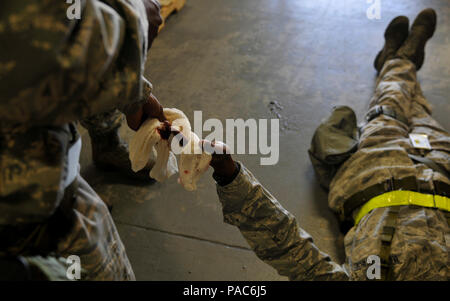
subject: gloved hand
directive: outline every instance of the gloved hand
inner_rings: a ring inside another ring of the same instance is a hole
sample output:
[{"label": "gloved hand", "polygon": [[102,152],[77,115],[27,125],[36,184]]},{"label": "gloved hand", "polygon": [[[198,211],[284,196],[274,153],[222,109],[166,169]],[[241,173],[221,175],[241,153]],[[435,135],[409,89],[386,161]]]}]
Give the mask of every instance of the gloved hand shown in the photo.
[{"label": "gloved hand", "polygon": [[232,182],[236,177],[239,171],[239,165],[233,160],[231,155],[231,151],[227,145],[222,142],[216,141],[211,142],[207,140],[202,140],[202,147],[205,152],[212,154],[210,165],[214,170],[213,177],[218,183],[218,184],[223,186],[228,184]]},{"label": "gloved hand", "polygon": [[130,114],[126,114],[126,118],[128,126],[133,130],[137,131],[142,124],[146,119],[156,118],[162,122],[168,121],[163,112],[163,107],[158,100],[153,94],[150,94],[146,102],[135,112]]}]

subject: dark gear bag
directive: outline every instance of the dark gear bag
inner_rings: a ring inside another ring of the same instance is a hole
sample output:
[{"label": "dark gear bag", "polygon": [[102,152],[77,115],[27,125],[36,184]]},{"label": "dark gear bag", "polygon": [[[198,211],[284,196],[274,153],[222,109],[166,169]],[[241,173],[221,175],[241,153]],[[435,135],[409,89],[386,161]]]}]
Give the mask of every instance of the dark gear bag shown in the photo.
[{"label": "dark gear bag", "polygon": [[329,191],[329,186],[334,176],[341,165],[356,151],[358,146],[359,132],[356,116],[354,112],[350,107],[344,106],[338,106],[333,108],[331,115],[321,123],[315,132],[311,142],[311,146],[308,152],[315,171],[316,176],[321,186]]}]

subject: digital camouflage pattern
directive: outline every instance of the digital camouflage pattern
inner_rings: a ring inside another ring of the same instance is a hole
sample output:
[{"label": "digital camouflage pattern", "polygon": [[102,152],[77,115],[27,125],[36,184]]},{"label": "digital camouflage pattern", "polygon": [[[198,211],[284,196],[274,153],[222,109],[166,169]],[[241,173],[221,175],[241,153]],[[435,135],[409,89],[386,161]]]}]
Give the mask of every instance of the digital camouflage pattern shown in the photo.
[{"label": "digital camouflage pattern", "polygon": [[[148,23],[144,5],[141,0],[82,0],[81,20],[69,20],[65,14],[69,5],[63,1],[43,0],[14,0],[2,1],[0,13],[0,234],[11,227],[24,227],[29,224],[44,222],[54,213],[66,196],[62,184],[67,175],[65,165],[68,147],[78,136],[71,122],[107,112],[117,108],[124,112],[134,111],[151,92],[151,85],[143,76],[148,44]],[[63,238],[55,251],[62,256],[80,255],[82,265],[87,271],[89,279],[106,280],[134,279],[134,275],[108,210],[86,183],[80,179],[73,210],[75,218],[70,233]],[[15,247],[1,245],[0,254],[15,255],[8,252]]]},{"label": "digital camouflage pattern", "polygon": [[[341,266],[331,260],[329,256],[320,251],[307,233],[298,226],[293,215],[284,209],[280,204],[258,181],[241,163],[240,173],[230,185],[216,187],[223,207],[224,222],[237,226],[259,258],[272,266],[282,275],[287,276],[292,280],[367,280],[367,257],[380,254],[381,234],[390,208],[379,208],[372,211],[363,218],[358,226],[354,226],[345,236],[346,263]],[[380,115],[363,126],[358,149],[339,169],[330,186],[329,205],[335,212],[340,212],[347,198],[356,193],[362,191],[372,183],[387,181],[393,177],[415,176],[423,189],[428,188],[433,189],[433,180],[437,179],[448,183],[449,179],[422,164],[414,164],[406,153],[421,154],[409,144],[408,132],[427,134],[433,149],[423,154],[448,170],[450,166],[450,136],[430,115],[431,111],[430,106],[423,96],[419,85],[416,80],[416,71],[414,65],[407,60],[395,59],[386,62],[378,80],[375,94],[370,105],[390,105],[409,119],[409,126],[387,116]],[[450,280],[449,268],[450,229],[444,212],[439,210],[413,206],[400,206],[396,223],[396,228],[391,246],[392,270],[393,280]]]},{"label": "digital camouflage pattern", "polygon": [[43,256],[31,256],[24,259],[30,268],[32,272],[30,276],[33,280],[35,276],[32,271],[38,271],[41,275],[37,276],[43,279],[41,280],[58,281],[67,281],[67,266],[64,258],[57,258],[53,256],[41,257]]},{"label": "digital camouflage pattern", "polygon": [[240,166],[239,173],[232,183],[224,186],[217,185],[217,192],[223,207],[224,222],[238,227],[244,237],[259,258],[276,269],[280,275],[289,277],[290,280],[347,280],[348,276],[343,267],[333,262],[328,255],[321,252],[313,242],[311,236],[298,226],[294,216],[287,211],[282,206],[259,182],[243,164],[239,162]]},{"label": "digital camouflage pattern", "polygon": [[[114,109],[91,116],[80,120],[81,125],[87,129],[91,139],[92,151],[92,157],[96,165],[101,168],[110,169],[115,169],[133,177],[148,179],[147,173],[134,173],[131,169],[131,162],[129,159],[129,152],[127,143],[122,140],[119,133],[119,129],[121,126],[125,117],[118,109]],[[152,90],[152,86],[148,81],[144,79],[144,95],[150,95]]]},{"label": "digital camouflage pattern", "polygon": [[145,9],[141,0],[90,0],[82,1],[82,16],[80,20],[69,20],[66,15],[68,5],[63,1],[44,0],[40,1],[26,0],[2,1],[2,13],[0,17],[0,64],[0,79],[2,83],[0,87],[0,117],[2,124],[59,125],[117,108],[122,110],[129,109],[132,104],[142,100],[143,85],[149,82],[142,80],[148,42],[147,37],[148,25]]},{"label": "digital camouflage pattern", "polygon": [[[128,145],[121,137],[119,130],[125,117],[119,110],[113,110],[98,114],[81,120],[81,124],[87,129],[90,137],[92,152],[92,158],[95,165],[106,170],[114,170],[119,172],[123,175],[127,175],[134,178],[143,179],[148,180],[148,172],[134,173],[131,168],[131,162],[129,158],[129,149]],[[106,199],[107,205],[111,205]]]},{"label": "digital camouflage pattern", "polygon": [[[446,170],[450,172],[450,134],[431,117],[431,106],[425,98],[416,77],[416,69],[413,63],[404,59],[394,59],[386,62],[378,78],[375,92],[369,107],[377,105],[388,106],[408,119],[408,125],[386,115],[380,115],[362,126],[358,151],[341,166],[330,185],[329,200],[330,207],[337,212],[341,211],[344,204],[349,197],[377,183],[386,182],[391,179],[400,180],[409,177],[415,178],[415,191],[436,192],[437,181],[450,184],[450,179],[425,165],[414,163],[407,154],[422,156],[430,159]],[[399,280],[448,280],[450,276],[449,272],[450,230],[444,211],[420,207],[401,206],[398,215],[395,232],[391,246],[391,255],[393,266],[393,278]],[[345,237],[345,245],[349,270],[353,279],[364,279],[366,273],[364,265],[368,255],[379,253],[380,243],[379,238],[390,208],[378,208],[363,217],[358,226],[351,229]],[[409,138],[408,133],[427,134],[432,150],[421,150],[413,147]],[[404,187],[395,187],[395,189],[407,189]],[[450,191],[445,191],[448,197]]]},{"label": "digital camouflage pattern", "polygon": [[[375,92],[369,106],[370,108],[376,105],[388,106],[405,117],[409,124],[405,124],[391,117],[384,115],[380,115],[362,126],[359,142],[358,151],[341,166],[330,185],[329,204],[334,211],[341,212],[345,202],[353,195],[378,183],[386,182],[391,179],[400,180],[410,177],[416,178],[419,191],[434,191],[436,181],[450,184],[450,180],[444,175],[434,171],[423,164],[416,164],[409,158],[408,154],[427,157],[432,160],[446,170],[450,172],[450,134],[431,117],[431,106],[424,97],[419,84],[416,79],[416,73],[414,64],[407,60],[395,59],[386,62],[378,79]],[[427,134],[432,150],[428,151],[414,148],[409,138],[408,133]],[[365,168],[361,172],[361,167]]]},{"label": "digital camouflage pattern", "polygon": [[135,280],[134,273],[125,251],[125,248],[121,240],[109,211],[104,203],[101,199],[82,177],[78,175],[78,188],[75,201],[73,205],[73,209],[77,217],[74,221],[73,227],[69,234],[61,239],[58,243],[55,253],[59,256],[66,258],[71,255],[79,255],[81,266],[86,272],[86,276],[80,280]]},{"label": "digital camouflage pattern", "polygon": [[[119,129],[124,119],[124,114],[117,109],[113,109],[111,110],[94,115],[88,117],[80,120],[81,125],[87,129],[91,135],[95,134],[95,136],[102,136],[111,132]],[[152,86],[150,82],[144,78],[142,78],[144,84],[143,89],[143,95],[150,95],[152,91]],[[133,106],[130,106],[130,110],[133,110]]]},{"label": "digital camouflage pattern", "polygon": [[[105,134],[118,129],[121,125],[124,119],[124,115],[117,109],[114,109],[109,111],[92,116],[91,116],[80,121],[81,125],[87,129],[90,133],[94,133],[98,136]],[[96,143],[93,140],[92,143]]]}]

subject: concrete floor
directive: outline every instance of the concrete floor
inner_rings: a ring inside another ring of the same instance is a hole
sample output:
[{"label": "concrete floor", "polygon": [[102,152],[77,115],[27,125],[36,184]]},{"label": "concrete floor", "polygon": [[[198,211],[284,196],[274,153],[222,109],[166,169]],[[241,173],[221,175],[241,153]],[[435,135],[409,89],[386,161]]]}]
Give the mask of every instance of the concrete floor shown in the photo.
[{"label": "concrete floor", "polygon": [[[235,157],[243,161],[282,204],[288,210],[296,216],[301,226],[313,236],[318,246],[341,264],[344,259],[342,240],[335,217],[327,208],[327,195],[317,184],[307,153],[312,135],[320,120],[326,116],[334,105],[343,104],[353,107],[361,121],[374,88],[375,72],[371,64],[377,52],[382,46],[384,29],[393,17],[403,14],[413,19],[422,8],[431,7],[437,9],[439,18],[437,32],[427,47],[426,62],[419,75],[424,93],[433,104],[436,119],[449,129],[450,59],[450,10],[448,0],[415,0],[381,1],[381,20],[368,20],[366,10],[370,5],[364,0],[333,1],[329,0],[214,0],[188,0],[185,9],[170,18],[151,49],[146,73],[154,85],[154,93],[165,106],[180,108],[192,119],[194,110],[203,110],[203,118],[217,118],[223,121],[227,118],[276,118],[270,107],[270,101],[277,101],[283,108],[276,111],[281,115],[280,160],[276,166],[260,166],[258,155],[243,155]],[[99,195],[114,205],[113,214],[138,280],[284,280],[276,271],[259,260],[251,251],[237,229],[223,223],[221,209],[210,172],[201,179],[198,191],[190,193],[184,191],[176,182],[176,175],[164,183],[139,184],[112,173],[99,172],[91,165],[89,137],[84,133],[84,148],[82,156],[83,173]],[[124,127],[123,134],[127,140],[131,132]]]}]

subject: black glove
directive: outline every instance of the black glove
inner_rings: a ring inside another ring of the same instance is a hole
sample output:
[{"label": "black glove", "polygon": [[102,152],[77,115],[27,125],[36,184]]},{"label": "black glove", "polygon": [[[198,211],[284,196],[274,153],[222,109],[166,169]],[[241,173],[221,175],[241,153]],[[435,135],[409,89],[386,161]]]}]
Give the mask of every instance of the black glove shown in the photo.
[{"label": "black glove", "polygon": [[240,169],[240,165],[233,160],[231,155],[228,146],[221,142],[211,142],[206,140],[202,140],[202,147],[204,151],[211,153],[212,157],[210,164],[214,170],[213,177],[218,184],[222,186],[227,185],[233,181],[239,173]]}]

